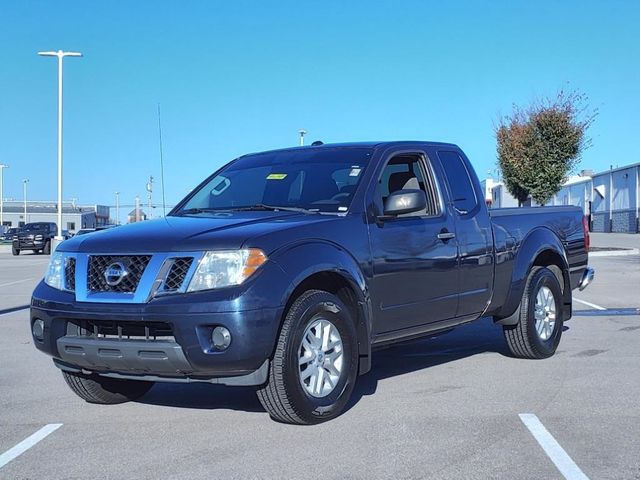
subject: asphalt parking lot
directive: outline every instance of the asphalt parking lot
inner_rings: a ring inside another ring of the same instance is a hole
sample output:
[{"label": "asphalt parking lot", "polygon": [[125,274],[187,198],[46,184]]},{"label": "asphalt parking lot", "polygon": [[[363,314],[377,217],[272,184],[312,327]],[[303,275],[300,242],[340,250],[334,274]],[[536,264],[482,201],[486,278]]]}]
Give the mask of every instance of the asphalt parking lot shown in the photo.
[{"label": "asphalt parking lot", "polygon": [[[34,349],[28,327],[28,307],[31,291],[43,273],[49,257],[29,255],[15,257],[0,248],[0,479],[170,478],[379,478],[640,479],[640,311],[640,272],[640,255],[593,257],[590,262],[597,272],[595,283],[583,292],[576,292],[575,317],[568,322],[557,355],[541,362],[510,358],[500,330],[485,319],[436,338],[422,340],[376,352],[372,372],[360,378],[349,410],[337,419],[318,426],[300,427],[276,423],[265,413],[251,388],[230,388],[198,384],[184,385],[158,384],[139,402],[110,406],[87,405],[69,390],[49,358]],[[563,475],[553,461],[525,423],[527,419],[538,419],[569,460]],[[16,446],[29,446],[23,442],[45,426],[51,433],[17,456]]]}]

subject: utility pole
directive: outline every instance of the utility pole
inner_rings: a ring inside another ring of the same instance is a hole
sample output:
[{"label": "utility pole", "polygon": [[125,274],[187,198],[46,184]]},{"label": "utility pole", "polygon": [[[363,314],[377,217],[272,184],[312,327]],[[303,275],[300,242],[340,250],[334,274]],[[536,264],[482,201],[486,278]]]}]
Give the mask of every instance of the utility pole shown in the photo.
[{"label": "utility pole", "polygon": [[307,133],[307,131],[303,129],[300,129],[298,133],[299,133],[300,141],[300,146],[304,146],[304,137]]},{"label": "utility pole", "polygon": [[3,181],[3,170],[9,166],[5,164],[0,164],[0,231],[3,231],[3,224],[4,226],[3,219],[4,200]]},{"label": "utility pole", "polygon": [[135,219],[136,223],[140,221],[140,214],[139,216],[140,210],[140,199],[138,195],[136,195],[135,202]]},{"label": "utility pole", "polygon": [[115,192],[116,198],[116,221],[116,225],[119,225],[120,223],[120,211],[119,198],[120,192],[118,191]]},{"label": "utility pole", "polygon": [[28,179],[24,179],[23,182],[23,190],[24,210],[24,222],[25,226],[28,222],[27,221],[27,185],[29,181]]},{"label": "utility pole", "polygon": [[146,187],[148,194],[148,218],[151,218],[152,214],[152,201],[153,183],[154,179],[151,175],[147,184]]},{"label": "utility pole", "polygon": [[57,57],[58,63],[58,173],[58,220],[56,241],[53,251],[58,244],[64,240],[62,233],[62,214],[63,206],[62,198],[63,194],[62,189],[62,155],[63,107],[63,58],[67,56],[76,57],[80,57],[83,55],[78,52],[67,52],[59,50],[57,51],[52,51],[38,52],[38,55],[45,56],[52,56]]}]

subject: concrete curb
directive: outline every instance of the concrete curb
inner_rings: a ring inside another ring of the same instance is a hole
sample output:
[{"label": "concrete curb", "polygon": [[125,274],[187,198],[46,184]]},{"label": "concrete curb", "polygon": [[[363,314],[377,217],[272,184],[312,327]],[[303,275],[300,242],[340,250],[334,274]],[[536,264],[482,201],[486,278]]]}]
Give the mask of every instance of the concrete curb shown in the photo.
[{"label": "concrete curb", "polygon": [[589,252],[589,257],[604,257],[623,256],[627,256],[640,255],[640,249],[630,249],[626,250],[619,250],[603,251]]}]

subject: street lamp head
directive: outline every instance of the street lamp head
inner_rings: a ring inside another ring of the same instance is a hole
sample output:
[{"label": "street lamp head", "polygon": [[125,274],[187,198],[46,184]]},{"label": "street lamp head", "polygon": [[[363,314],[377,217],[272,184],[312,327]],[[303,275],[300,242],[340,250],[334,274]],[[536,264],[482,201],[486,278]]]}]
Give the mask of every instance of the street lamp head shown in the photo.
[{"label": "street lamp head", "polygon": [[0,164],[0,169],[7,168],[9,168],[9,165],[4,164]]},{"label": "street lamp head", "polygon": [[62,57],[69,56],[78,57],[82,57],[82,53],[78,52],[67,52],[60,50],[56,51],[46,51],[38,52],[38,55],[43,56],[49,56]]}]

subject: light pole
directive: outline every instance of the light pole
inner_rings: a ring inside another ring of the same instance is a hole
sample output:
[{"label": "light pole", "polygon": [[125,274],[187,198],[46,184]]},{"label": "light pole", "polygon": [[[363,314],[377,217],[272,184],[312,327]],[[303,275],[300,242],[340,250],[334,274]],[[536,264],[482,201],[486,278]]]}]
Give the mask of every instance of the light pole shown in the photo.
[{"label": "light pole", "polygon": [[0,232],[1,230],[2,232],[4,223],[3,222],[3,210],[4,204],[3,206],[4,201],[3,182],[3,172],[4,168],[8,168],[8,165],[4,164],[0,164]]},{"label": "light pole", "polygon": [[63,207],[62,202],[62,140],[63,118],[62,112],[63,98],[63,58],[67,56],[76,57],[80,57],[83,55],[78,52],[66,52],[60,50],[56,51],[52,51],[38,52],[38,55],[45,56],[52,56],[57,57],[58,61],[58,216],[57,235],[55,239],[58,243],[64,240],[62,233],[62,211]]},{"label": "light pole", "polygon": [[151,215],[152,209],[152,200],[153,184],[154,180],[153,176],[150,176],[149,180],[146,186],[146,187],[148,194],[148,218],[151,218],[152,214]]},{"label": "light pole", "polygon": [[120,216],[119,211],[120,207],[119,202],[119,198],[120,192],[118,191],[115,192],[116,198],[116,225],[119,225],[120,223]]},{"label": "light pole", "polygon": [[303,129],[300,129],[298,133],[299,133],[300,139],[300,146],[304,146],[304,137],[307,133],[307,131]]},{"label": "light pole", "polygon": [[28,179],[24,179],[23,182],[23,189],[24,209],[24,222],[25,226],[28,222],[27,221],[27,185],[29,181]]}]

